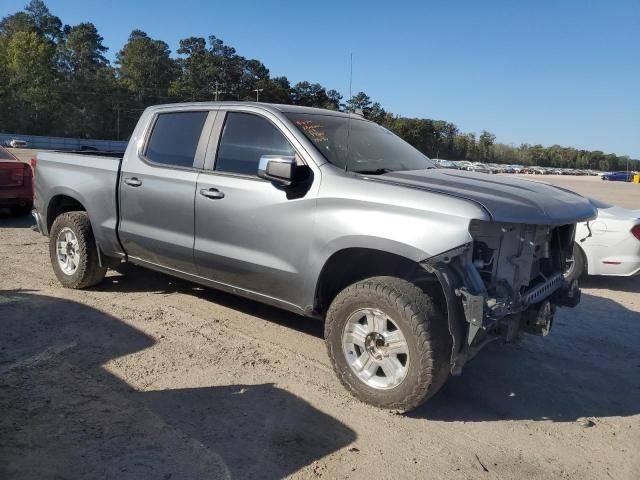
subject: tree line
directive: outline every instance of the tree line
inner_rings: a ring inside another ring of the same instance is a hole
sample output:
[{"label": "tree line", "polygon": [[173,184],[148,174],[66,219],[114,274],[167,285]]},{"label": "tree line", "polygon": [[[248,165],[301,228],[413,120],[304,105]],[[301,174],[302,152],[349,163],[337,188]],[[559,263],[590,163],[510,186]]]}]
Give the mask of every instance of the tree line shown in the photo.
[{"label": "tree line", "polygon": [[[402,117],[389,112],[362,91],[345,100],[336,89],[328,89],[318,83],[304,81],[293,84],[284,76],[273,77],[261,60],[245,58],[215,35],[182,39],[174,57],[167,42],[152,38],[140,30],[133,30],[124,46],[116,53],[114,65],[105,56],[108,49],[94,24],[85,22],[70,26],[53,14],[42,0],[31,0],[23,10],[0,19],[0,132],[102,139],[126,139],[131,133],[141,112],[149,105],[183,101],[240,100],[272,102],[360,112],[367,118],[388,128],[430,157],[498,163],[615,170],[627,168],[629,157],[556,145],[548,146],[523,144],[517,147],[496,142],[496,136],[485,130],[478,134],[460,132],[455,124],[440,120]],[[630,163],[640,169],[636,159]]]}]

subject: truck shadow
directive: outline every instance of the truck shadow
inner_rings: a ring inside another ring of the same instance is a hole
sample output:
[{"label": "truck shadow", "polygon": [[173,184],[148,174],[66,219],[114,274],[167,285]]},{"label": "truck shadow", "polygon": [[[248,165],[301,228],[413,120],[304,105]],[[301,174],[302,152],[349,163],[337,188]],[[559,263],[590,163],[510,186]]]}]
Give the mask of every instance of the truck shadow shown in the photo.
[{"label": "truck shadow", "polygon": [[[524,335],[517,344],[491,344],[467,365],[461,377],[451,377],[441,392],[425,405],[408,416],[447,421],[483,421],[515,419],[565,421],[574,421],[580,417],[631,416],[640,412],[640,315],[617,302],[585,293],[582,302],[576,309],[560,309],[551,335],[545,338]],[[132,266],[121,269],[124,274],[99,287],[111,291],[179,292],[195,296],[302,332],[323,339],[322,322],[315,321],[233,295],[198,287],[190,283]]]},{"label": "truck shadow", "polygon": [[29,228],[35,225],[35,221],[31,215],[22,215],[18,216],[12,215],[9,209],[0,207],[0,227],[17,228]]},{"label": "truck shadow", "polygon": [[324,325],[322,321],[301,316],[296,314],[235,295],[197,285],[193,283],[127,263],[122,263],[117,270],[121,275],[109,275],[101,284],[94,287],[95,290],[113,292],[142,292],[167,294],[168,293],[180,293],[190,295],[200,299],[218,304],[228,308],[278,324],[321,339],[324,339]]},{"label": "truck shadow", "polygon": [[[0,291],[0,348],[0,478],[121,478],[130,479],[183,478],[283,478],[353,442],[357,435],[338,420],[317,410],[301,398],[267,383],[252,385],[228,385],[170,390],[138,391],[104,365],[130,355],[143,355],[156,344],[152,338],[121,320],[82,304],[23,291]],[[119,375],[132,375],[144,384],[144,368],[131,372],[119,368]]]},{"label": "truck shadow", "polygon": [[640,315],[611,300],[584,294],[582,302],[576,309],[560,309],[550,336],[545,338],[525,336],[515,345],[490,345],[466,366],[462,377],[452,377],[440,393],[427,404],[412,413],[413,417],[447,421],[538,420],[542,421],[569,422],[584,417],[630,416],[640,414]]}]

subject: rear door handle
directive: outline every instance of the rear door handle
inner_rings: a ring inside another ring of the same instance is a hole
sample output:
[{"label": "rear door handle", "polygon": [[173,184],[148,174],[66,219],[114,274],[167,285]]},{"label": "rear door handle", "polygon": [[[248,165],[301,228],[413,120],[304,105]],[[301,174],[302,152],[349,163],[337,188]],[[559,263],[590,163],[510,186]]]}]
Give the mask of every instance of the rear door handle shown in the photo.
[{"label": "rear door handle", "polygon": [[200,192],[201,195],[211,199],[221,199],[225,197],[224,193],[215,188],[210,188],[208,189],[201,189]]},{"label": "rear door handle", "polygon": [[134,187],[137,187],[142,185],[142,182],[138,179],[136,177],[133,177],[129,178],[125,178],[124,181],[127,185]]}]

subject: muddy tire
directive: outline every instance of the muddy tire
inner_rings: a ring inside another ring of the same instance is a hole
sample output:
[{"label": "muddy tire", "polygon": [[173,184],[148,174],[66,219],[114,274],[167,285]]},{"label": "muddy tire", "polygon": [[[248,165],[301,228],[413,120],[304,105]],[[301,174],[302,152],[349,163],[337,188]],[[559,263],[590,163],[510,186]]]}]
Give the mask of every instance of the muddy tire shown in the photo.
[{"label": "muddy tire", "polygon": [[107,269],[99,265],[98,254],[95,241],[87,212],[66,212],[56,218],[50,230],[49,243],[50,258],[55,275],[65,288],[81,289],[93,286],[101,282],[105,275]]},{"label": "muddy tire", "polygon": [[403,412],[413,410],[430,398],[442,387],[449,375],[452,344],[445,315],[439,311],[431,297],[410,282],[394,277],[373,277],[351,285],[338,294],[328,309],[325,326],[325,340],[332,366],[341,382],[349,392],[362,401],[377,407]]},{"label": "muddy tire", "polygon": [[574,242],[573,250],[573,254],[570,260],[569,267],[565,273],[565,277],[566,281],[570,283],[574,280],[580,279],[586,272],[586,258],[581,248]]}]

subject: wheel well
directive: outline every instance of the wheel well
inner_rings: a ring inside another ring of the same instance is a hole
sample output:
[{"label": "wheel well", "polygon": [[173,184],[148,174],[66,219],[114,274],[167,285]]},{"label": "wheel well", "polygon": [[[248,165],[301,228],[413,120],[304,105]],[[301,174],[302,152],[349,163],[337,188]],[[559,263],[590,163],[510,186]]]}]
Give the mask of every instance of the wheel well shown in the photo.
[{"label": "wheel well", "polygon": [[584,262],[584,268],[583,275],[588,275],[589,264],[587,255],[582,245],[576,241],[573,243],[577,246],[580,253]]},{"label": "wheel well", "polygon": [[47,231],[50,231],[52,224],[59,215],[71,211],[86,211],[86,208],[82,204],[72,197],[65,195],[57,195],[50,200],[47,213]]},{"label": "wheel well", "polygon": [[323,267],[317,284],[314,309],[317,313],[324,315],[329,306],[338,293],[348,286],[363,279],[375,276],[392,276],[401,278],[411,281],[430,294],[442,311],[446,313],[446,303],[441,286],[436,276],[427,272],[418,263],[399,255],[373,249],[363,248],[349,248],[334,253],[327,261]]}]

